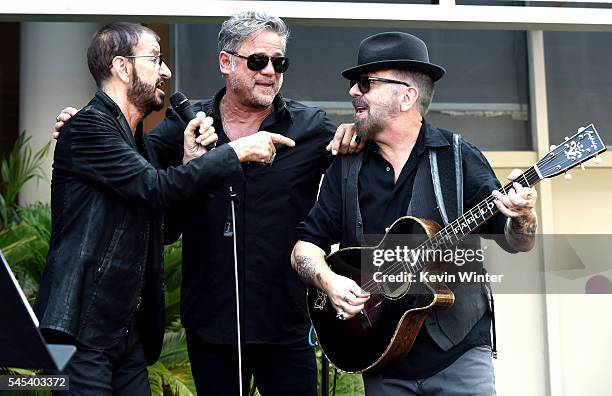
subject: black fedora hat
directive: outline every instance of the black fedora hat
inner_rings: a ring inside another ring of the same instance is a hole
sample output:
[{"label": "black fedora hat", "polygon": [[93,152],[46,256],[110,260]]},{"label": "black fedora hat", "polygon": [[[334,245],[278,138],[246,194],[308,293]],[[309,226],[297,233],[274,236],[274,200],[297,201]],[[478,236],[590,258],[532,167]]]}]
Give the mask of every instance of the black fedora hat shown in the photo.
[{"label": "black fedora hat", "polygon": [[416,71],[424,73],[428,75],[435,81],[439,80],[445,73],[445,69],[429,62],[428,50],[425,43],[417,37],[403,32],[386,32],[373,35],[361,41],[358,53],[357,66],[347,69],[342,72],[342,76],[350,80],[356,78],[365,73],[385,69],[404,69]]}]

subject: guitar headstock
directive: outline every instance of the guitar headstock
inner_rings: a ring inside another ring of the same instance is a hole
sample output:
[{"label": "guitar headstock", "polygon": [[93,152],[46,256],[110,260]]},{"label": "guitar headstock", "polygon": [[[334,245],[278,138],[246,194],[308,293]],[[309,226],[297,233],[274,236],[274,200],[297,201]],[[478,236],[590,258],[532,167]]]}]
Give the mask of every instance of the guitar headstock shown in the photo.
[{"label": "guitar headstock", "polygon": [[569,138],[566,137],[564,142],[557,146],[551,146],[551,151],[544,156],[536,165],[542,178],[552,177],[564,172],[592,158],[605,151],[606,147],[597,132],[593,124],[586,127],[580,128],[576,134]]}]

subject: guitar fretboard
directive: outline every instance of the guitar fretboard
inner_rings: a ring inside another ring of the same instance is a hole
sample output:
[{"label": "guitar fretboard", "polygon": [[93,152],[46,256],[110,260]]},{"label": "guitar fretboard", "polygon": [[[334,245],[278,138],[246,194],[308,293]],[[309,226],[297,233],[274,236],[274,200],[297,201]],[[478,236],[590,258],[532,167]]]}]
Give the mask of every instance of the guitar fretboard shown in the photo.
[{"label": "guitar fretboard", "polygon": [[[495,198],[490,195],[474,207],[447,225],[434,235],[417,247],[416,250],[428,250],[449,249],[464,239],[468,235],[472,233],[488,220],[498,213],[499,211],[494,202]],[[516,181],[524,187],[530,187],[538,183],[541,179],[535,167],[532,166],[519,177]],[[413,263],[407,266],[412,273],[417,272],[424,268],[425,261],[414,258]],[[505,196],[513,187],[512,181],[499,190]]]}]

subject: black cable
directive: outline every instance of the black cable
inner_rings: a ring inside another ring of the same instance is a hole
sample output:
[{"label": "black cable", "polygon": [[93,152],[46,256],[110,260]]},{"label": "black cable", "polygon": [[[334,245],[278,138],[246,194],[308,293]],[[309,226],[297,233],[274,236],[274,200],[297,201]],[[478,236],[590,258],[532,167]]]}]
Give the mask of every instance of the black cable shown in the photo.
[{"label": "black cable", "polygon": [[336,394],[337,377],[338,371],[337,367],[334,366],[334,375],[332,391],[332,396],[335,396]]}]

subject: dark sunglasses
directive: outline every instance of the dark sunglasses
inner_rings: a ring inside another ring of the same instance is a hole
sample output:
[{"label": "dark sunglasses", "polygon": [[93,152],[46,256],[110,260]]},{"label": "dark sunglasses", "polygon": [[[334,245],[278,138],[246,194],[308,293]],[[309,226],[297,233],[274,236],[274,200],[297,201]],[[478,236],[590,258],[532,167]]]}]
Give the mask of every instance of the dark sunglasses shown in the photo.
[{"label": "dark sunglasses", "polygon": [[272,65],[274,69],[277,73],[284,73],[288,69],[289,65],[289,58],[285,57],[268,57],[267,55],[259,54],[253,54],[248,56],[243,56],[233,52],[228,52],[228,53],[237,57],[247,60],[247,66],[250,70],[255,71],[259,71],[264,69],[268,64],[271,60]]},{"label": "dark sunglasses", "polygon": [[408,83],[401,81],[377,77],[366,76],[362,76],[357,79],[350,79],[350,90],[356,83],[361,93],[365,94],[365,93],[369,92],[371,85],[371,81],[378,82],[391,83],[404,85],[410,87]]}]

